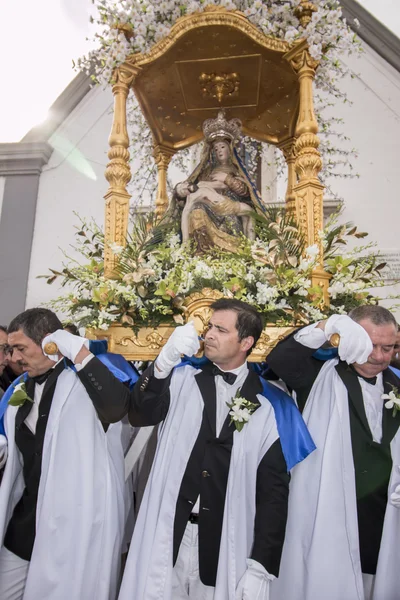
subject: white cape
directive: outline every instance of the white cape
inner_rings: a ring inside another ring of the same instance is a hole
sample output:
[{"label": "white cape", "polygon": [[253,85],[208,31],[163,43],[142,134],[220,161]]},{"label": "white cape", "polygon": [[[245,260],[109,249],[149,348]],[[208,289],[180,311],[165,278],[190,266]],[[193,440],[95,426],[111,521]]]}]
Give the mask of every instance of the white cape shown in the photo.
[{"label": "white cape", "polygon": [[[204,404],[201,394],[194,377],[200,370],[187,366],[175,370],[170,384],[171,402],[168,415],[161,429],[155,457],[139,513],[132,540],[120,593],[119,600],[173,600],[171,594],[173,539],[173,532],[176,504],[181,483],[190,455],[200,429]],[[263,456],[278,437],[274,411],[270,403],[258,394],[261,405],[240,433],[235,431],[227,488],[217,577],[214,600],[234,600],[237,584],[246,570],[246,560],[250,555],[253,542],[257,467]]]},{"label": "white cape", "polygon": [[[336,371],[337,359],[326,361],[311,390],[303,415],[305,421],[317,447],[315,451],[293,471],[290,485],[288,521],[279,577],[271,585],[271,600],[364,600],[364,593],[359,552],[355,480],[351,441],[347,390]],[[373,600],[400,600],[400,510],[388,503],[385,519],[374,590]],[[398,431],[391,443],[393,467],[388,491],[389,495],[400,482],[400,434]]]},{"label": "white cape", "polygon": [[[58,378],[44,440],[41,478],[39,488],[36,521],[36,536],[23,600],[112,600],[116,597],[125,513],[124,500],[124,463],[120,424],[111,425],[106,434],[81,381],[71,369],[65,369]],[[5,417],[5,427],[8,435],[9,455],[0,489],[0,539],[2,543],[8,522],[24,488],[21,457],[14,439],[16,407],[8,406]]]}]

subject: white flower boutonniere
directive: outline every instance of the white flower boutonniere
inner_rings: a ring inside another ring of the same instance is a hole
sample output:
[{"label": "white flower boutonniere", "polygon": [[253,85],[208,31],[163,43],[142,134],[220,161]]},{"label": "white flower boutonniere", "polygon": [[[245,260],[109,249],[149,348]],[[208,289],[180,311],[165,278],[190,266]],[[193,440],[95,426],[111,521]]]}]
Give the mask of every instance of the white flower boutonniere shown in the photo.
[{"label": "white flower boutonniere", "polygon": [[240,388],[238,390],[233,398],[231,403],[226,403],[230,409],[229,414],[231,418],[230,424],[234,423],[236,430],[240,432],[248,421],[253,413],[259,405],[251,402],[244,398],[240,396]]},{"label": "white flower boutonniere", "polygon": [[11,406],[21,406],[27,401],[33,403],[33,400],[28,396],[26,391],[25,382],[23,381],[16,385],[13,393],[10,398],[8,402]]},{"label": "white flower boutonniere", "polygon": [[385,408],[390,409],[394,408],[393,409],[393,413],[392,414],[394,418],[399,410],[400,412],[400,398],[398,389],[396,387],[392,386],[393,389],[388,394],[384,394],[381,396],[382,400],[387,400],[385,403]]}]

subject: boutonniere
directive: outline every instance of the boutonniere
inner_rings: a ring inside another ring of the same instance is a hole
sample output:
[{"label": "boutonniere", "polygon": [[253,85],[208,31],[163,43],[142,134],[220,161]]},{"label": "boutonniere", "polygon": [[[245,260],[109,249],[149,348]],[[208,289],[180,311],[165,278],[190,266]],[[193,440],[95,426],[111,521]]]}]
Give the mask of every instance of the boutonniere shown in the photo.
[{"label": "boutonniere", "polygon": [[232,399],[231,403],[226,403],[230,409],[229,414],[231,417],[230,424],[234,423],[236,430],[240,432],[244,426],[249,420],[254,411],[257,409],[259,405],[251,402],[243,397],[240,396],[240,387]]},{"label": "boutonniere", "polygon": [[394,408],[393,409],[393,413],[392,414],[394,418],[399,410],[400,412],[400,397],[398,389],[396,387],[392,386],[392,390],[388,394],[384,394],[381,396],[382,400],[387,400],[387,402],[385,402],[385,408],[390,409]]},{"label": "boutonniere", "polygon": [[21,406],[27,401],[33,403],[33,400],[27,395],[25,383],[24,381],[18,384],[14,387],[14,391],[9,399],[8,404],[15,406]]}]

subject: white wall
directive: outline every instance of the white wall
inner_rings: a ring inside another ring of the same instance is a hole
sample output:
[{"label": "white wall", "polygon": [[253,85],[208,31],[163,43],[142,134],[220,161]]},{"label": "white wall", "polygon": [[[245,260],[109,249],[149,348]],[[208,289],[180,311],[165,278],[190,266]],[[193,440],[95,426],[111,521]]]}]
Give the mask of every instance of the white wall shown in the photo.
[{"label": "white wall", "polygon": [[37,279],[37,276],[47,274],[49,267],[58,269],[62,266],[63,256],[60,248],[69,251],[74,239],[75,226],[79,222],[73,211],[87,219],[94,218],[100,225],[104,221],[104,198],[108,185],[104,177],[107,161],[107,140],[111,129],[112,117],[111,111],[113,103],[111,90],[104,91],[100,86],[91,90],[49,140],[54,150],[49,162],[43,170],[40,179],[26,303],[27,308],[36,306],[57,296],[60,292],[57,282],[49,286],[44,279]]},{"label": "white wall", "polygon": [[[344,131],[350,139],[350,143],[358,152],[358,158],[353,161],[354,170],[359,174],[359,179],[336,179],[332,183],[332,187],[344,200],[343,220],[355,221],[361,231],[367,231],[370,235],[366,239],[376,242],[379,251],[394,250],[400,252],[399,224],[400,220],[400,195],[398,181],[400,154],[400,73],[395,70],[370,48],[365,47],[365,52],[361,59],[351,58],[347,63],[359,75],[352,79],[348,78],[342,81],[341,85],[352,104],[342,104],[337,107],[337,112],[345,121]],[[394,292],[400,294],[400,286],[381,289],[376,293],[383,296]]]}]

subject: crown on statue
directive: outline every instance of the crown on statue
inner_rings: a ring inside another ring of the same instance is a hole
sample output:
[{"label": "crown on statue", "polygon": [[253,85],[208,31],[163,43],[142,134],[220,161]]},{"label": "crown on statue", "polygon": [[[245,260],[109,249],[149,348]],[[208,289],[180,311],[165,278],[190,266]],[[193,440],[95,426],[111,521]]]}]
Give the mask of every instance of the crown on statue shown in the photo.
[{"label": "crown on statue", "polygon": [[224,111],[219,111],[218,115],[216,119],[207,119],[203,124],[203,133],[207,142],[211,142],[217,139],[226,139],[230,141],[234,141],[240,137],[242,124],[239,119],[226,120]]}]

